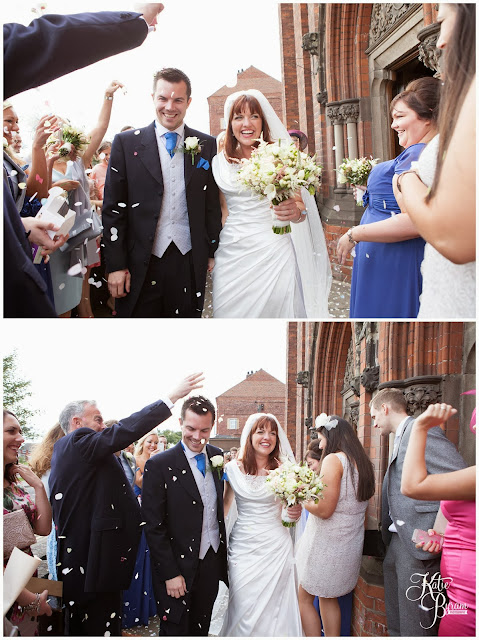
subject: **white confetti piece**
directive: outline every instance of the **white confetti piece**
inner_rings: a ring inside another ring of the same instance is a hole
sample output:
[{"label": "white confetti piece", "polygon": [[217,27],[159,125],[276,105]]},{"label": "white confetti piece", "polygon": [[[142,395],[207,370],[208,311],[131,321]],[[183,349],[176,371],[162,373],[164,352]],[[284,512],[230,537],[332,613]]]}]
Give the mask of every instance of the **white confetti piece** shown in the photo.
[{"label": "white confetti piece", "polygon": [[18,187],[20,190],[24,190],[26,187],[26,183],[24,182],[20,182],[19,184],[18,182]]},{"label": "white confetti piece", "polygon": [[52,631],[53,628],[51,624],[48,628],[47,626],[47,630],[48,632]]},{"label": "white confetti piece", "polygon": [[55,500],[59,500],[62,499],[63,495],[62,493],[57,493],[55,496]]},{"label": "white confetti piece", "polygon": [[156,281],[152,281],[151,284],[153,286],[157,285],[156,284]]},{"label": "white confetti piece", "polygon": [[186,474],[186,470],[182,470],[182,474]]},{"label": "white confetti piece", "polygon": [[118,206],[124,208],[127,206],[125,203],[118,203]]},{"label": "white confetti piece", "polygon": [[134,135],[139,135],[140,134],[140,130],[136,130],[135,132],[134,130]]},{"label": "white confetti piece", "polygon": [[383,208],[386,209],[387,207],[386,206],[386,202],[387,201],[383,200]]},{"label": "white confetti piece", "polygon": [[13,170],[10,172],[10,176],[15,176],[19,173],[15,170]]},{"label": "white confetti piece", "polygon": [[82,267],[81,263],[76,263],[78,264],[73,265],[67,272],[69,276],[74,276],[82,272]]},{"label": "white confetti piece", "polygon": [[111,635],[110,631],[107,630],[104,634],[105,637],[109,637]]},{"label": "white confetti piece", "polygon": [[396,212],[392,211],[389,213],[391,213],[391,217],[395,217],[393,216],[397,215]]},{"label": "white confetti piece", "polygon": [[336,150],[336,146],[334,146],[333,145],[332,150]]},{"label": "white confetti piece", "polygon": [[117,228],[113,227],[111,227],[111,235],[117,235],[118,233],[118,232]]},{"label": "white confetti piece", "polygon": [[29,202],[32,202],[35,198],[37,196],[38,192],[36,192],[30,197]]},{"label": "white confetti piece", "polygon": [[370,257],[368,253],[366,253],[366,258],[368,258],[369,260]]},{"label": "white confetti piece", "polygon": [[101,154],[100,152],[99,159],[103,159],[102,160],[106,158],[104,157],[106,157],[104,152],[102,152]]},{"label": "white confetti piece", "polygon": [[201,292],[197,292],[196,295],[197,297],[201,297]]},{"label": "white confetti piece", "polygon": [[112,168],[110,169],[116,172],[117,172],[119,171],[115,168],[113,167],[109,167]]},{"label": "white confetti piece", "polygon": [[71,553],[72,549],[73,548],[67,548],[67,553]]},{"label": "white confetti piece", "polygon": [[403,526],[405,523],[404,521],[400,520],[396,520],[396,524],[399,526]]},{"label": "white confetti piece", "polygon": [[110,616],[111,620],[112,619],[116,617],[116,612],[113,612]]},{"label": "white confetti piece", "polygon": [[69,605],[72,606],[74,605],[74,601],[69,601]]},{"label": "white confetti piece", "polygon": [[340,209],[339,205],[336,205],[332,208],[336,211],[339,212],[340,210]]},{"label": "white confetti piece", "polygon": [[118,235],[112,235],[111,237],[111,241],[113,242],[117,240],[118,239]]},{"label": "white confetti piece", "polygon": [[82,206],[82,202],[78,201],[80,202],[77,202],[73,205],[76,206]]},{"label": "white confetti piece", "polygon": [[139,206],[140,203],[136,203],[132,205],[131,208],[135,208]]},{"label": "white confetti piece", "polygon": [[62,570],[62,574],[66,575],[74,569],[71,568],[66,568]]},{"label": "white confetti piece", "polygon": [[80,566],[79,569],[81,574],[84,575],[84,568]]},{"label": "white confetti piece", "polygon": [[203,190],[207,190],[207,185],[205,185]]}]

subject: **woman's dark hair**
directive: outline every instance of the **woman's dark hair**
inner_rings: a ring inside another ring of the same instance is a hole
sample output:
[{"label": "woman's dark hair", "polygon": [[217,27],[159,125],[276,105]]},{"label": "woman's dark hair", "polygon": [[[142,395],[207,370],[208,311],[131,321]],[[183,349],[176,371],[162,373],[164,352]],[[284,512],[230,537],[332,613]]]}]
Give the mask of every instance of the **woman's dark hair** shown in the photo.
[{"label": "woman's dark hair", "polygon": [[307,448],[306,457],[310,456],[309,457],[315,460],[321,461],[322,451],[319,446],[320,442],[318,438],[314,438],[309,444]]},{"label": "woman's dark hair", "polygon": [[[262,129],[263,139],[267,142],[273,142],[268,125],[259,102],[254,96],[245,94],[236,99],[232,106],[228,120],[225,137],[224,146],[225,153],[227,157],[235,157],[237,152],[238,143],[233,134],[232,125],[233,116],[243,113],[246,109],[247,106],[251,113],[255,113],[259,115],[262,121]],[[255,142],[253,146],[257,147],[259,143]]]},{"label": "woman's dark hair", "polygon": [[[16,474],[12,473],[12,468],[14,463],[10,463],[5,466],[4,479],[8,481],[11,484],[15,483],[16,479]],[[17,416],[11,411],[7,409],[3,408],[3,420],[8,414],[14,418],[19,422]]]},{"label": "woman's dark hair", "polygon": [[363,501],[368,500],[374,495],[375,489],[375,482],[374,469],[371,461],[365,451],[352,426],[345,420],[338,416],[334,415],[329,418],[338,421],[337,425],[329,430],[324,427],[318,428],[318,433],[325,437],[327,441],[322,453],[321,463],[328,454],[342,451],[347,457],[350,463],[351,480],[353,480],[354,467],[358,469],[358,485],[356,491],[356,496],[358,501]]},{"label": "woman's dark hair", "polygon": [[241,461],[243,465],[245,473],[251,475],[256,475],[258,470],[257,467],[255,454],[252,442],[252,436],[259,428],[264,427],[268,424],[270,425],[272,431],[276,433],[276,445],[273,451],[269,454],[269,458],[267,468],[271,470],[278,468],[279,448],[279,441],[278,430],[276,422],[274,419],[268,416],[263,416],[257,420],[257,421],[251,430],[245,444],[242,460]]},{"label": "woman's dark hair", "polygon": [[432,185],[426,196],[426,203],[435,195],[439,181],[445,156],[470,84],[476,72],[476,8],[474,3],[450,3],[449,5],[456,13],[455,23],[450,39],[443,53],[442,73],[444,81],[439,112],[438,127],[440,135],[436,169]]},{"label": "woman's dark hair", "polygon": [[441,83],[439,79],[431,77],[424,77],[411,81],[406,87],[406,89],[394,97],[390,105],[391,114],[398,101],[402,101],[411,109],[415,112],[420,119],[425,120],[432,120],[435,124],[438,119],[441,87]]}]

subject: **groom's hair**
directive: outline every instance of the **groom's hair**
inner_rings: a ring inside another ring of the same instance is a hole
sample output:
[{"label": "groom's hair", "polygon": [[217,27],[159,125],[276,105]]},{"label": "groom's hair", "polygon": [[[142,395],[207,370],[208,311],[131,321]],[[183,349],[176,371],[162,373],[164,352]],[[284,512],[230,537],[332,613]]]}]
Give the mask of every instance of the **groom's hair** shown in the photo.
[{"label": "groom's hair", "polygon": [[175,68],[164,68],[154,74],[153,89],[153,93],[155,93],[157,87],[157,83],[160,78],[170,83],[178,83],[182,81],[185,82],[187,90],[187,98],[189,99],[191,96],[191,84],[190,80],[186,74],[180,70]]},{"label": "groom's hair", "polygon": [[379,409],[382,404],[389,404],[392,410],[399,413],[407,413],[408,406],[406,398],[402,390],[393,387],[383,389],[377,392],[370,402],[370,408]]},{"label": "groom's hair", "polygon": [[181,413],[181,421],[183,422],[185,418],[186,411],[189,410],[199,415],[204,415],[209,412],[212,417],[212,425],[215,421],[215,408],[211,401],[204,397],[200,395],[190,397],[185,400],[182,406]]}]

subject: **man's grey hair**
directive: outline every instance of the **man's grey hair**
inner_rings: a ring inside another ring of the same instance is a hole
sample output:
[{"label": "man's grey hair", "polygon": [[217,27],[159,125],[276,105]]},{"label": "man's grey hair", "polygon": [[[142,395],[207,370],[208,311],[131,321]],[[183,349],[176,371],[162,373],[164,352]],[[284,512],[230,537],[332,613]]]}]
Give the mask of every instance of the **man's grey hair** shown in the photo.
[{"label": "man's grey hair", "polygon": [[80,401],[73,401],[67,404],[60,414],[59,418],[59,422],[62,429],[66,435],[70,432],[71,428],[71,423],[74,417],[83,417],[85,411],[85,407],[91,405],[96,406],[96,401],[86,400]]}]

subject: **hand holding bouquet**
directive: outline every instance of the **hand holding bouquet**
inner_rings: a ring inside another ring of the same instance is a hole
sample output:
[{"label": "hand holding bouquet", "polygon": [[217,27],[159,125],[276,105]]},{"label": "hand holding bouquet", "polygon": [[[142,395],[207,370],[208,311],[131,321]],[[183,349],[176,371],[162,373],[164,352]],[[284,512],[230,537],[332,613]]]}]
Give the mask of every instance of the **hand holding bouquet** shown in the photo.
[{"label": "hand holding bouquet", "polygon": [[322,496],[324,485],[319,476],[304,464],[298,464],[294,462],[284,461],[277,469],[270,471],[266,480],[266,486],[283,503],[282,522],[283,526],[288,527],[294,527],[296,522],[290,522],[285,513],[287,508],[308,501],[314,501],[316,504]]},{"label": "hand holding bouquet", "polygon": [[[368,177],[373,167],[378,163],[379,159],[375,159],[363,157],[356,159],[344,159],[338,170],[339,176],[339,182],[342,184],[348,183],[354,186],[366,186],[367,184]],[[362,193],[361,195],[361,199],[356,201],[358,205],[362,205]]]},{"label": "hand holding bouquet", "polygon": [[75,151],[77,156],[82,156],[90,141],[81,130],[76,129],[67,123],[63,123],[63,124],[59,131],[51,135],[47,141],[47,146],[54,145],[60,141],[61,145],[58,151],[60,158],[68,158],[73,151]]},{"label": "hand holding bouquet", "polygon": [[[242,159],[242,166],[238,173],[240,183],[263,198],[267,197],[274,206],[289,198],[293,198],[304,186],[312,196],[320,184],[321,167],[316,161],[315,157],[311,157],[297,149],[295,144],[280,140],[276,143],[265,142],[261,137],[257,148],[252,151],[250,159]],[[291,229],[289,221],[279,221],[273,212],[273,232],[279,234],[289,233]]]}]

